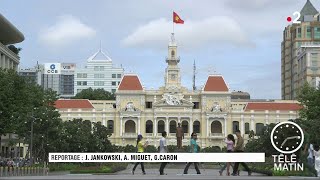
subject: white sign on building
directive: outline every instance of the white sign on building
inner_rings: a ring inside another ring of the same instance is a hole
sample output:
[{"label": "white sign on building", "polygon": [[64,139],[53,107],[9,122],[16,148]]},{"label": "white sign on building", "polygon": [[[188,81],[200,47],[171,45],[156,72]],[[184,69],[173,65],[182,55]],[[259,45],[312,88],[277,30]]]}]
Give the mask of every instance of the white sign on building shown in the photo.
[{"label": "white sign on building", "polygon": [[70,71],[75,71],[76,65],[75,63],[62,63],[61,66],[61,70]]},{"label": "white sign on building", "polygon": [[59,63],[45,63],[44,66],[44,74],[61,74],[61,64]]}]

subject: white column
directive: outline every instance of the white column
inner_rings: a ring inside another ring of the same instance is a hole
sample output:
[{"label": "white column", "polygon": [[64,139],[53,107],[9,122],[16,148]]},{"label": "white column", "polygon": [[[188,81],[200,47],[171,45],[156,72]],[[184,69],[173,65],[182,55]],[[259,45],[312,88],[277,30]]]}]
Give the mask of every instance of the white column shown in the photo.
[{"label": "white column", "polygon": [[156,138],[157,134],[157,118],[155,120],[154,131],[154,135]]},{"label": "white column", "polygon": [[209,118],[206,118],[206,122],[207,120],[206,125],[207,123],[206,129],[207,137],[209,137],[210,136],[209,131]]},{"label": "white column", "polygon": [[4,62],[3,57],[4,56],[1,52],[0,54],[0,67],[3,67],[3,60]]},{"label": "white column", "polygon": [[105,127],[106,125],[106,120],[104,119],[103,118],[102,123]]},{"label": "white column", "polygon": [[140,123],[141,119],[140,121],[140,117],[138,117],[138,126],[137,130],[138,132],[136,133],[141,134]]},{"label": "white column", "polygon": [[268,125],[269,123],[269,111],[267,109],[265,112],[265,124]]},{"label": "white column", "polygon": [[8,68],[10,68],[9,62],[10,64],[10,59],[8,58],[6,58],[6,68],[10,69]]},{"label": "white column", "polygon": [[227,132],[227,120],[225,116],[224,118],[224,136],[226,136]]},{"label": "white column", "polygon": [[251,131],[252,129],[255,133],[254,124],[254,115],[251,115]]},{"label": "white column", "polygon": [[293,111],[289,111],[289,119],[293,119]]},{"label": "white column", "polygon": [[166,117],[166,127],[165,125],[166,129],[167,134],[169,134],[169,117]]},{"label": "white column", "polygon": [[243,136],[245,133],[244,120],[244,115],[241,115],[241,121],[240,119],[241,123],[241,132]]},{"label": "white column", "polygon": [[120,136],[121,138],[123,134],[122,129],[123,119],[124,118],[120,117]]},{"label": "white column", "polygon": [[190,119],[189,124],[189,135],[190,133],[190,136],[193,131],[193,119],[192,121],[191,117],[189,117],[189,121]]}]

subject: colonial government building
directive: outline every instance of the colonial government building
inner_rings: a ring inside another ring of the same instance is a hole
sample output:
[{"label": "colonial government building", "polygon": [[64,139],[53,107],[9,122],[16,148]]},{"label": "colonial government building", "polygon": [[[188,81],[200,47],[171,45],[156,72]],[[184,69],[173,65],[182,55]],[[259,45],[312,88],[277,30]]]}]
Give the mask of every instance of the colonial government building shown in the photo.
[{"label": "colonial government building", "polygon": [[164,74],[164,85],[156,90],[150,90],[143,88],[138,75],[134,74],[125,74],[122,78],[120,83],[116,91],[116,101],[78,100],[67,100],[61,99],[56,102],[56,106],[60,113],[63,120],[71,120],[74,118],[80,118],[94,122],[100,122],[112,131],[111,142],[118,145],[135,144],[136,140],[137,134],[141,133],[149,143],[158,146],[162,131],[168,131],[168,145],[176,145],[175,131],[178,123],[181,123],[184,130],[185,138],[182,145],[188,145],[192,131],[198,133],[198,142],[202,147],[213,146],[224,146],[223,140],[227,134],[232,133],[239,129],[246,138],[252,129],[258,136],[264,125],[297,118],[300,107],[296,101],[272,100],[274,101],[262,100],[236,99],[231,98],[231,93],[222,75],[209,75],[202,89],[198,90],[189,90],[181,85],[181,71],[179,67],[180,59],[178,55],[178,50],[176,42],[173,35],[168,46],[168,54],[166,59],[167,67]]}]

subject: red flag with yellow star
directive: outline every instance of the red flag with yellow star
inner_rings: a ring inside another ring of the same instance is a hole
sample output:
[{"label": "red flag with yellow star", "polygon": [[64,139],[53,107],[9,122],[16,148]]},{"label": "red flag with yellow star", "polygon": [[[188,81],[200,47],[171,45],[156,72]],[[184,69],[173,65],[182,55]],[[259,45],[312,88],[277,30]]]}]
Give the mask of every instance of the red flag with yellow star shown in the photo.
[{"label": "red flag with yellow star", "polygon": [[177,13],[173,12],[173,22],[179,24],[184,24],[184,20],[181,19]]}]

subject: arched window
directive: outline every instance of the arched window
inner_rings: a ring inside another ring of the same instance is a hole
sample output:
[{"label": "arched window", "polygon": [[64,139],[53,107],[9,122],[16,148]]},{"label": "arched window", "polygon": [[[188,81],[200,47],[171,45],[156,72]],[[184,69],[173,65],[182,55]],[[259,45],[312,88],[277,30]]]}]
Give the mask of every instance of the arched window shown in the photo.
[{"label": "arched window", "polygon": [[172,120],[171,122],[170,120],[169,133],[176,133],[176,131],[177,125],[175,120]]},{"label": "arched window", "polygon": [[151,120],[147,120],[149,121],[146,121],[146,133],[153,133],[153,122]]},{"label": "arched window", "polygon": [[128,120],[127,122],[126,120],[125,127],[125,133],[136,133],[136,125],[134,121],[132,120]]},{"label": "arched window", "polygon": [[211,133],[222,133],[222,123],[221,125],[220,121],[213,121],[211,124]]},{"label": "arched window", "polygon": [[189,132],[188,128],[189,130],[188,126],[189,127],[188,121],[182,121],[182,128],[184,133],[188,133]]},{"label": "arched window", "polygon": [[235,134],[238,129],[239,131],[239,122],[237,121],[233,121],[232,124],[233,130],[233,134]]},{"label": "arched window", "polygon": [[171,52],[171,57],[173,58],[175,55],[175,51],[173,49]]},{"label": "arched window", "polygon": [[261,136],[263,134],[264,128],[264,124],[262,123],[256,123],[256,134],[257,136]]},{"label": "arched window", "polygon": [[198,121],[194,121],[193,126],[193,132],[198,133],[200,133],[200,122]]},{"label": "arched window", "polygon": [[107,129],[108,129],[110,133],[114,133],[114,121],[112,120],[108,120],[107,123]]},{"label": "arched window", "polygon": [[249,123],[245,123],[245,134],[249,134],[250,132],[250,130]]},{"label": "arched window", "polygon": [[165,124],[163,120],[159,120],[161,121],[158,121],[158,133],[161,133],[165,131]]}]

